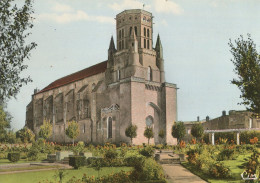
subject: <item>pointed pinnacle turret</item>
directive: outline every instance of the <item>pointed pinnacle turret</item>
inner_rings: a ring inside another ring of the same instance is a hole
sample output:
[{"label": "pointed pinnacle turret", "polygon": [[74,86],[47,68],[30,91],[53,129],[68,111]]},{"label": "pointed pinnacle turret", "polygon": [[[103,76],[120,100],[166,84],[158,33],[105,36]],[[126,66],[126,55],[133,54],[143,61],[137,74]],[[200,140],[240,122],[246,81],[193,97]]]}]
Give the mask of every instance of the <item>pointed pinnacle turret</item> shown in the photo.
[{"label": "pointed pinnacle turret", "polygon": [[116,50],[115,47],[113,36],[111,36],[111,42],[110,40],[109,50],[111,50],[115,51]]},{"label": "pointed pinnacle turret", "polygon": [[136,40],[137,39],[136,36],[135,31],[133,29],[132,32],[130,36],[131,39]]},{"label": "pointed pinnacle turret", "polygon": [[158,33],[156,44],[155,49],[157,53],[157,57],[162,58],[163,58],[163,50],[160,38],[160,37]]}]

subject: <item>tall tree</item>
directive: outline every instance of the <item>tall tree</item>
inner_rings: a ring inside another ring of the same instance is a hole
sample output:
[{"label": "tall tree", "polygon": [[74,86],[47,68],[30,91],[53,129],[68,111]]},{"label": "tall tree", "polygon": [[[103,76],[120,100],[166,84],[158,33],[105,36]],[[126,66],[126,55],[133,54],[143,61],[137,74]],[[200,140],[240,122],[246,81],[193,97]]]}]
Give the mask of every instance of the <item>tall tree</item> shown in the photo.
[{"label": "tall tree", "polygon": [[247,110],[251,111],[259,115],[260,113],[260,58],[259,54],[256,49],[256,46],[252,39],[249,34],[247,39],[244,39],[242,35],[240,38],[236,39],[234,44],[230,39],[229,45],[231,49],[229,50],[233,56],[231,60],[235,66],[234,71],[238,76],[235,80],[234,78],[231,83],[236,85],[240,89],[241,93],[240,97],[243,101],[240,103],[246,106]]},{"label": "tall tree", "polygon": [[137,135],[136,130],[137,132],[137,127],[138,126],[134,125],[131,124],[130,126],[126,128],[125,133],[125,135],[131,139],[131,143],[132,145],[132,140],[134,137],[135,139]]},{"label": "tall tree", "polygon": [[202,124],[199,122],[197,122],[193,124],[191,130],[191,132],[192,136],[196,138],[196,139],[200,139],[203,135],[204,134],[204,130]]},{"label": "tall tree", "polygon": [[178,141],[178,144],[185,135],[186,131],[185,132],[185,127],[183,122],[175,122],[173,126],[172,127],[172,135],[175,139],[176,137]]},{"label": "tall tree", "polygon": [[79,133],[79,126],[77,122],[75,121],[70,121],[72,122],[68,122],[68,127],[67,127],[65,132],[67,136],[73,140],[73,146],[74,144],[74,139],[78,137]]},{"label": "tall tree", "polygon": [[29,143],[34,141],[35,139],[35,135],[29,128],[25,127],[20,130],[16,132],[16,138],[20,138],[22,142],[26,143],[30,142]]},{"label": "tall tree", "polygon": [[52,128],[52,123],[51,125],[50,121],[44,120],[43,125],[41,125],[39,133],[39,137],[40,137],[46,140],[47,139],[51,136],[53,127]]},{"label": "tall tree", "polygon": [[1,104],[0,102],[0,142],[1,142],[5,141],[7,133],[7,130],[5,129],[10,128],[10,124],[11,118],[8,113],[4,110],[4,105],[3,103]]},{"label": "tall tree", "polygon": [[144,136],[148,139],[148,144],[149,146],[150,139],[154,137],[154,134],[153,129],[154,128],[150,127],[147,126],[144,132]]},{"label": "tall tree", "polygon": [[27,39],[30,34],[29,30],[33,27],[32,23],[33,19],[31,15],[34,13],[32,6],[32,0],[24,0],[24,5],[20,8],[15,4],[15,0],[1,0],[0,3],[0,67],[0,100],[7,99],[16,96],[22,86],[26,84],[31,81],[30,77],[21,77],[20,73],[28,67],[25,65],[23,63],[25,59],[29,59],[30,55],[30,51],[36,47],[36,43],[32,42],[27,44]]}]

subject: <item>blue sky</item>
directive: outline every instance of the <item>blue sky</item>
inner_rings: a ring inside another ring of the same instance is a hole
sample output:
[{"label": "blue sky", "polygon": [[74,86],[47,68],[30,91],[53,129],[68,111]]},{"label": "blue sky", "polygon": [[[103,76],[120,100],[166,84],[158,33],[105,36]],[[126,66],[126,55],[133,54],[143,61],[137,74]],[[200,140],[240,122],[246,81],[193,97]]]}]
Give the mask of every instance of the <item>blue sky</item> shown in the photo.
[{"label": "blue sky", "polygon": [[232,56],[229,51],[228,43],[230,39],[234,40],[240,36],[250,34],[257,45],[258,51],[260,43],[260,4],[259,0],[112,0],[35,0],[34,4],[35,12],[35,20],[30,41],[35,41],[39,46],[31,52],[31,59],[26,61],[28,68],[22,75],[31,75],[33,82],[22,88],[16,99],[9,100],[8,109],[14,118],[12,124],[12,128],[19,129],[23,127],[25,122],[26,105],[30,102],[34,87],[42,89],[54,80],[100,62],[107,59],[107,51],[111,35],[115,36],[115,15],[126,9],[144,9],[153,13],[154,19],[154,45],[157,34],[159,33],[162,41],[164,52],[166,78],[167,82],[176,83],[179,88],[178,93],[178,120],[187,121],[196,120],[197,116],[204,120],[207,115],[211,118],[220,117],[222,110],[242,110],[246,107],[236,104],[240,102],[240,92],[235,86],[230,84],[231,79],[236,77],[233,71],[234,66],[230,60]]}]

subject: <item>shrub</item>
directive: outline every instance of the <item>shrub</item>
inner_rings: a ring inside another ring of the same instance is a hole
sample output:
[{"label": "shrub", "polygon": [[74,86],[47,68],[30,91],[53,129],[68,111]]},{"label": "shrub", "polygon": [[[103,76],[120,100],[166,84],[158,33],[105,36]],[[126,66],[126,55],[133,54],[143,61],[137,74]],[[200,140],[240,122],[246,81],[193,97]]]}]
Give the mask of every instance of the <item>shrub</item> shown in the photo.
[{"label": "shrub", "polygon": [[20,157],[20,153],[14,152],[10,152],[12,153],[8,153],[8,160],[12,162],[16,162],[19,161]]},{"label": "shrub", "polygon": [[145,160],[144,156],[138,155],[137,156],[135,155],[127,157],[124,159],[124,161],[127,167],[128,166],[134,167],[135,170],[140,171],[141,171]]},{"label": "shrub", "polygon": [[145,159],[142,167],[140,168],[142,169],[136,169],[135,167],[134,171],[132,171],[131,175],[131,179],[134,181],[141,181],[158,180],[164,180],[164,175],[162,167],[158,164],[157,165],[156,161],[151,158],[146,158],[148,159]]},{"label": "shrub", "polygon": [[188,158],[187,159],[189,162],[190,163],[194,165],[196,165],[196,161],[197,161],[199,155],[199,151],[196,149],[192,149],[187,152]]},{"label": "shrub", "polygon": [[34,161],[38,159],[39,157],[39,151],[37,147],[32,146],[29,150],[28,153],[27,157],[29,158],[27,159]]},{"label": "shrub", "polygon": [[73,157],[69,157],[69,165],[73,167],[75,168],[73,169],[78,169],[80,167],[84,166],[86,162],[86,157],[84,156],[71,156]]},{"label": "shrub", "polygon": [[116,151],[116,149],[112,149],[110,147],[107,151],[106,149],[104,156],[105,160],[111,161],[112,160],[116,158],[117,158],[118,154]]},{"label": "shrub", "polygon": [[229,168],[223,165],[225,164],[219,162],[218,163],[212,164],[211,165],[209,168],[209,173],[212,177],[217,178],[229,178],[231,176],[231,172]]},{"label": "shrub", "polygon": [[139,153],[144,156],[147,157],[152,157],[154,153],[153,148],[150,146],[146,146],[148,147],[145,147],[139,150]]},{"label": "shrub", "polygon": [[246,143],[246,144],[250,144],[250,139],[254,139],[255,136],[258,140],[260,137],[260,133],[255,131],[243,131],[245,132],[241,132],[240,135],[240,141]]},{"label": "shrub", "polygon": [[[227,143],[230,143],[232,141],[236,141],[236,133],[232,132],[223,132],[225,133],[221,132],[223,133],[215,133],[214,137],[219,141],[221,139],[226,139],[227,140],[225,143],[229,142]],[[220,142],[223,143],[224,143],[223,141]]]},{"label": "shrub", "polygon": [[234,149],[226,148],[227,149],[223,149],[218,155],[217,160],[219,161],[230,160],[234,157],[235,151]]}]

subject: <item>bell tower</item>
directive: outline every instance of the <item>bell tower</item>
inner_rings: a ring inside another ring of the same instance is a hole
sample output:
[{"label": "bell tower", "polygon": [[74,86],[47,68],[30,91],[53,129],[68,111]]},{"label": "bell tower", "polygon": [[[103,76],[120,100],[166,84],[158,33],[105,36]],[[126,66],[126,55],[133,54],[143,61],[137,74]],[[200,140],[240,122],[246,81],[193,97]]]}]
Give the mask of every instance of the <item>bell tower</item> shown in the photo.
[{"label": "bell tower", "polygon": [[106,78],[107,84],[119,82],[120,80],[133,77],[142,79],[146,81],[161,82],[159,83],[165,82],[164,75],[164,67],[162,55],[162,47],[161,42],[157,40],[156,48],[153,48],[153,17],[151,13],[144,10],[138,9],[132,9],[130,10],[126,10],[116,15],[116,32],[115,45],[113,38],[111,38],[110,45],[108,52],[108,64],[106,74]]}]

